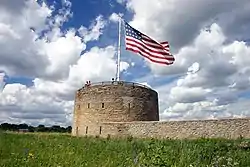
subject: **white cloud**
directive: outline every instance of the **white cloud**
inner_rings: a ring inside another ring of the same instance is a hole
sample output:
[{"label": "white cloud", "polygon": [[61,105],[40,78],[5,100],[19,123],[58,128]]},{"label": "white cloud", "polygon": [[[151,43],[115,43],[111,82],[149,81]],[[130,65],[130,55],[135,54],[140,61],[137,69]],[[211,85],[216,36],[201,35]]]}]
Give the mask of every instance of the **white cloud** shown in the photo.
[{"label": "white cloud", "polygon": [[[86,81],[97,82],[108,80],[115,76],[116,68],[116,63],[113,59],[115,51],[113,46],[109,46],[105,48],[94,47],[90,51],[85,53],[78,59],[76,64],[71,66],[68,76],[65,80],[57,81],[48,80],[39,78],[33,79],[34,85],[30,87],[20,84],[7,84],[1,94],[0,92],[0,112],[5,115],[2,119],[7,121],[18,122],[22,121],[31,122],[35,122],[35,124],[43,124],[41,123],[51,124],[56,123],[62,125],[71,125],[74,98],[74,94],[76,90],[83,86]],[[121,69],[126,70],[129,66],[126,62],[122,62],[123,65]]]},{"label": "white cloud", "polygon": [[[18,84],[7,84],[4,89],[0,96],[0,112],[2,116],[0,121],[9,121],[18,123],[22,122],[26,122],[35,121],[35,124],[43,123],[41,122],[44,121],[48,124],[55,123],[63,125],[68,124],[70,120],[66,119],[66,114],[71,113],[73,101],[66,101],[55,95],[53,96],[47,91],[42,93],[36,86],[28,88],[24,85]],[[55,87],[50,87],[51,90],[55,89]],[[46,86],[51,86],[50,84]],[[49,121],[53,120],[53,122]]]},{"label": "white cloud", "polygon": [[65,36],[65,37],[58,38],[58,39],[52,42],[44,44],[44,51],[50,61],[50,65],[46,68],[46,72],[49,77],[54,78],[56,77],[54,76],[63,77],[67,77],[69,70],[69,65],[75,64],[77,60],[78,60],[81,53],[81,52],[85,46],[84,45],[81,41],[80,37],[75,36],[75,32],[71,32],[69,31]]},{"label": "white cloud", "polygon": [[[193,44],[182,48],[177,54],[179,56],[179,61],[185,61],[181,66],[177,59],[177,66],[173,65],[173,67],[185,69],[187,72],[185,76],[179,78],[171,85],[161,86],[160,90],[161,101],[168,101],[161,110],[161,119],[205,119],[225,117],[238,117],[249,116],[250,111],[246,102],[250,100],[246,98],[241,98],[240,94],[249,91],[250,78],[249,77],[249,64],[244,62],[249,62],[249,53],[250,47],[245,44],[247,43],[235,41],[231,43],[225,43],[225,37],[220,29],[218,25],[212,24],[210,32],[202,31],[200,33],[194,40]],[[200,64],[199,71],[192,73],[190,70],[195,62]],[[213,50],[211,57],[207,55],[210,49]],[[167,94],[163,91],[164,87],[169,90]],[[239,111],[235,106],[243,105]],[[240,61],[242,57],[245,61]],[[171,74],[171,69],[167,72]],[[162,92],[166,95],[161,96]],[[211,38],[214,41],[211,43]],[[234,110],[231,109],[233,106]]]},{"label": "white cloud", "polygon": [[194,88],[186,87],[182,87],[179,86],[171,88],[170,94],[169,96],[169,100],[176,102],[190,103],[197,102],[201,101],[206,100],[206,95],[211,91],[209,90],[204,90],[203,88],[199,87],[192,87]]},{"label": "white cloud", "polygon": [[[158,90],[161,115],[161,119],[193,119],[227,117],[236,117],[249,116],[249,100],[241,94],[249,92],[250,80],[250,57],[249,59],[250,49],[245,39],[250,37],[248,31],[250,24],[248,20],[250,3],[246,0],[241,1],[225,0],[200,1],[170,0],[117,0],[117,2],[126,5],[127,9],[133,12],[133,17],[131,25],[158,40],[162,41],[169,40],[170,48],[176,59],[175,63],[170,66],[162,66],[145,61],[147,66],[152,70],[150,75],[137,80],[141,83],[148,85]],[[72,27],[62,31],[62,25],[72,17],[71,2],[63,1],[61,10],[55,10],[54,6],[48,6],[44,3],[40,5],[34,1],[19,1],[15,3],[5,0],[0,2],[0,70],[5,72],[9,76],[18,76],[34,78],[32,87],[20,84],[7,84],[0,94],[0,122],[7,121],[15,123],[54,124],[71,124],[71,114],[73,110],[73,103],[75,90],[83,86],[86,80],[97,82],[114,78],[116,71],[116,63],[115,58],[116,50],[114,46],[94,47],[86,50],[87,43],[91,41],[98,41],[105,27],[109,22],[100,15],[88,26]],[[121,62],[121,71],[127,71],[131,65],[126,62]],[[108,19],[113,22],[117,21],[118,17],[117,13],[112,13]],[[3,79],[6,74],[0,73],[0,86],[4,84]],[[146,65],[142,62],[141,67]]]},{"label": "white cloud", "polygon": [[91,24],[89,29],[88,29],[85,27],[81,26],[78,30],[81,36],[82,38],[83,36],[84,42],[86,42],[94,40],[98,40],[100,35],[102,34],[102,30],[106,24],[106,21],[104,21],[102,16],[98,16],[95,21],[96,22],[92,22],[92,24]]},{"label": "white cloud", "polygon": [[[100,14],[88,28],[81,26],[77,31],[74,27],[62,32],[61,27],[73,14],[70,10],[71,4],[69,1],[63,1],[61,9],[51,18],[51,12],[55,12],[53,7],[48,7],[44,2],[41,6],[32,1],[27,1],[19,8],[10,2],[4,2],[2,8],[0,19],[0,47],[1,51],[0,56],[0,69],[6,72],[9,77],[18,76],[34,77],[33,82],[33,86],[28,86],[18,83],[7,84],[0,94],[0,122],[6,121],[14,123],[23,123],[44,124],[49,125],[53,124],[66,125],[71,125],[74,97],[75,91],[84,85],[87,79],[93,82],[108,80],[115,76],[116,70],[116,61],[114,57],[116,51],[114,46],[107,46],[102,48],[94,47],[87,51],[83,52],[86,48],[86,43],[94,40],[98,40],[106,23],[106,22]],[[18,17],[9,11],[9,6],[20,10]],[[128,62],[121,61],[121,71],[126,70],[129,66]],[[4,84],[3,79],[5,74],[0,72],[0,87]],[[41,35],[40,32],[46,30],[45,34]],[[28,16],[33,18],[26,18],[27,12],[30,16]]]},{"label": "white cloud", "polygon": [[124,14],[118,13],[120,14],[114,13],[113,13],[109,16],[109,20],[113,22],[118,22],[119,20],[123,15]]},{"label": "white cloud", "polygon": [[[221,55],[222,50],[221,50],[217,47],[221,46],[225,42],[226,38],[221,29],[216,23],[212,24],[209,32],[205,29],[201,29],[200,34],[195,38],[193,43],[184,47],[183,47],[174,55],[176,59],[176,60],[173,65],[169,66],[164,66],[152,63],[149,64],[149,66],[152,70],[155,73],[160,75],[175,74],[182,73],[186,73],[189,67],[193,65],[193,63],[198,62],[202,69],[203,68],[211,63],[211,66],[216,66],[215,64],[219,65],[220,67],[221,63],[228,63],[224,65],[229,67],[227,70],[231,70],[229,68],[235,67],[231,65],[230,62],[220,62],[223,61],[222,59],[228,58]],[[231,56],[225,55],[226,56],[230,57]]]},{"label": "white cloud", "polygon": [[[176,59],[174,64],[170,66],[164,66],[146,62],[152,73],[150,75],[161,77],[163,81],[179,75],[179,79],[174,79],[173,82],[155,87],[159,94],[159,98],[161,115],[161,119],[192,119],[249,116],[250,111],[247,102],[250,99],[241,95],[249,93],[250,76],[249,69],[250,57],[249,59],[250,46],[243,40],[249,40],[250,35],[246,33],[246,29],[250,27],[250,22],[246,19],[249,15],[249,9],[250,5],[249,1],[201,1],[186,2],[185,0],[178,0],[174,1],[168,0],[158,0],[154,1],[146,0],[129,0],[123,1],[128,9],[134,13],[132,20],[130,24],[134,27],[160,41],[169,40],[171,49]],[[235,106],[241,106],[240,111]],[[189,3],[193,4],[191,9]]]},{"label": "white cloud", "polygon": [[[0,50],[1,48],[0,59],[1,57],[0,68],[4,70],[8,75],[17,76],[37,77],[57,80],[66,78],[69,72],[69,66],[76,63],[82,51],[86,50],[86,42],[94,40],[98,40],[99,36],[102,34],[102,30],[105,26],[105,22],[101,16],[98,16],[88,29],[82,26],[80,29],[86,29],[85,34],[80,33],[82,36],[78,36],[76,31],[73,27],[63,32],[61,29],[62,24],[68,20],[72,15],[70,10],[71,4],[69,1],[63,1],[62,5],[64,6],[59,10],[53,10],[53,7],[48,7],[44,2],[41,6],[32,0],[25,2],[21,9],[20,6],[20,14],[17,16],[5,10],[0,11]],[[44,30],[46,33],[42,35],[39,33]],[[52,12],[56,15],[54,17],[50,17]]]},{"label": "white cloud", "polygon": [[219,0],[221,1],[213,0],[207,1],[203,0],[199,1],[195,0],[185,1],[187,0],[157,0],[153,1],[147,0],[126,0],[126,7],[134,13],[133,18],[131,24],[137,28],[158,40],[162,41],[165,40],[169,40],[172,47],[175,51],[181,47],[191,43],[201,28],[205,27],[210,24],[216,22],[222,27],[228,37],[229,36],[235,38],[242,38],[246,39],[250,35],[247,32],[247,27],[250,25],[247,19],[250,13],[250,6],[248,0],[237,1],[233,0]]}]

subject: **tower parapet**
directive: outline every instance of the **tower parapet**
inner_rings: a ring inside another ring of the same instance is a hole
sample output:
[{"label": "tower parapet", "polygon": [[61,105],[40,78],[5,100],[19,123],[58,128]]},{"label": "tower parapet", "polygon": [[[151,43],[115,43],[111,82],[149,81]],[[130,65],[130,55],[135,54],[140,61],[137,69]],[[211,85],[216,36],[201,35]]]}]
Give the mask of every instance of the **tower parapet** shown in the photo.
[{"label": "tower parapet", "polygon": [[76,93],[74,110],[73,127],[72,131],[73,135],[98,135],[101,130],[99,126],[103,123],[112,122],[123,122],[146,121],[159,121],[158,97],[158,93],[150,88],[144,85],[136,83],[119,81],[111,81],[109,82],[91,83],[91,85],[86,86],[78,90]]}]

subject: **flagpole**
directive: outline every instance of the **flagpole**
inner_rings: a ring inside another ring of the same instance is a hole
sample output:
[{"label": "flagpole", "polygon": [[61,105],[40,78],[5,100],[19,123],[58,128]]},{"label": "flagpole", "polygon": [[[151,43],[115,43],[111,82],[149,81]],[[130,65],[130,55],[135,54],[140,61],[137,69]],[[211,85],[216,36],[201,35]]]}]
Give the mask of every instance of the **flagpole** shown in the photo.
[{"label": "flagpole", "polygon": [[119,17],[118,30],[119,28],[118,33],[119,33],[118,36],[118,41],[117,56],[117,72],[116,81],[120,81],[120,63],[121,49],[121,17]]}]

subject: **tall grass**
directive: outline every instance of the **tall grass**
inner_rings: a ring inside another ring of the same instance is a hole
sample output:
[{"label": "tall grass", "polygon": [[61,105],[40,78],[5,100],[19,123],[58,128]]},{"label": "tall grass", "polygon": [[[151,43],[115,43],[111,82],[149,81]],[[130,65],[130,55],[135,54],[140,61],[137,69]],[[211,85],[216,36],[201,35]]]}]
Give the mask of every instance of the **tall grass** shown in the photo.
[{"label": "tall grass", "polygon": [[[48,134],[26,134],[0,133],[0,167],[38,167],[42,166],[47,167],[118,167],[146,166],[151,167],[157,166],[176,167],[188,167],[195,166],[199,167],[226,166],[233,166],[246,167],[250,166],[250,152],[248,149],[248,141],[243,139],[235,140],[213,139],[183,140],[167,140],[145,139],[135,139],[131,138],[125,139],[114,139],[88,138],[84,137],[80,138],[74,137],[68,135]],[[238,146],[244,141],[245,143],[245,147]]]}]

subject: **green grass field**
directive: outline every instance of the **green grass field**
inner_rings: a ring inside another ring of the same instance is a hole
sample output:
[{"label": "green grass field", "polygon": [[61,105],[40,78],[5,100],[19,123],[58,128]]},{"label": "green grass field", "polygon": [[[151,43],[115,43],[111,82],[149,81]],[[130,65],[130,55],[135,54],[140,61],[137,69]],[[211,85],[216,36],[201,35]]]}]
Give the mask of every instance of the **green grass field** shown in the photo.
[{"label": "green grass field", "polygon": [[[239,146],[243,141],[242,139],[236,140],[210,139],[188,140],[165,140],[143,139],[134,139],[130,138],[124,139],[116,139],[84,138],[71,137],[70,135],[52,134],[26,134],[4,133],[0,133],[0,167],[37,167],[41,166],[46,167],[80,167],[84,166],[89,167],[120,167],[145,166],[152,167],[157,166],[188,167],[195,166],[199,167],[216,166],[228,166],[250,167],[250,150]],[[248,146],[248,141],[244,140],[246,145]]]}]

